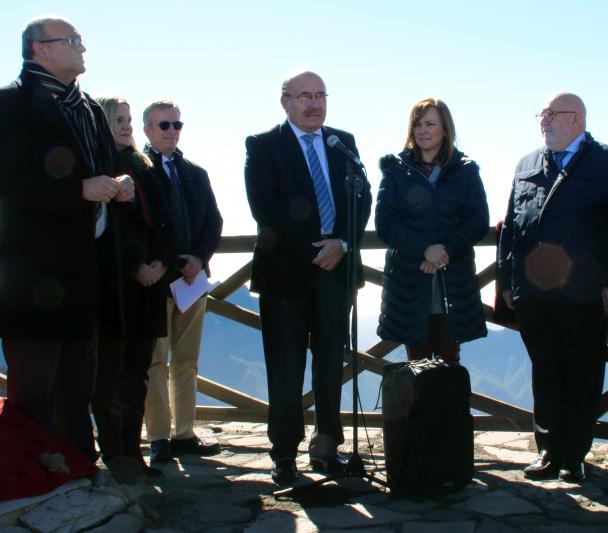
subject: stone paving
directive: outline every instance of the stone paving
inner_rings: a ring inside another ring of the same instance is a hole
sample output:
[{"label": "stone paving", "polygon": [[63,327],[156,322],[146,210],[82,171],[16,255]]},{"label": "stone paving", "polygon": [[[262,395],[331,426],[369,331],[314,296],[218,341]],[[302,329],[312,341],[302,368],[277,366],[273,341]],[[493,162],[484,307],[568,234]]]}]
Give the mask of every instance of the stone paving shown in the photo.
[{"label": "stone paving", "polygon": [[[432,499],[418,500],[391,493],[381,485],[354,476],[306,488],[289,497],[273,497],[272,492],[278,489],[271,480],[265,424],[237,423],[217,423],[197,430],[207,438],[212,430],[223,446],[220,455],[204,458],[186,456],[163,467],[163,477],[148,485],[117,486],[104,469],[84,486],[3,515],[0,507],[0,533],[93,531],[99,533],[145,533],[200,532],[218,533],[317,532],[360,532],[473,533],[544,532],[549,533],[608,532],[608,444],[596,443],[587,458],[588,480],[579,485],[560,482],[532,482],[524,479],[520,469],[536,456],[533,440],[530,433],[485,432],[475,434],[475,480],[464,490]],[[361,429],[359,450],[367,465],[367,471],[384,480],[381,430],[371,429],[368,438]],[[308,469],[305,443],[298,461],[301,474],[296,486],[324,478]],[[352,450],[352,435],[347,431],[344,453]],[[368,441],[376,459],[370,460]]]}]

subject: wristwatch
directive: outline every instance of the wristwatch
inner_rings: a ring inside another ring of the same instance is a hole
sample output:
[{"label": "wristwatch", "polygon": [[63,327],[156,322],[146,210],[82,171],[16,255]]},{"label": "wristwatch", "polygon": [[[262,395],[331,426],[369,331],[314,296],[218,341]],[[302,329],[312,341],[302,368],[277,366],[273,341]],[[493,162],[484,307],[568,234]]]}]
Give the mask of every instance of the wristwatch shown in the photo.
[{"label": "wristwatch", "polygon": [[344,240],[340,239],[338,239],[342,247],[343,252],[346,254],[348,250],[348,246],[346,242]]}]

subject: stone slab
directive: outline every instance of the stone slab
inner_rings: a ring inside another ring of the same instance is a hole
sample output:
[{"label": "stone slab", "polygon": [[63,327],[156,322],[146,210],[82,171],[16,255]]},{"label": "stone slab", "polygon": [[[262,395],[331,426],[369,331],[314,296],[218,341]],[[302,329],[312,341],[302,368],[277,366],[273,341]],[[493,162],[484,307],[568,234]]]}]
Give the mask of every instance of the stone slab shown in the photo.
[{"label": "stone slab", "polygon": [[475,533],[475,521],[452,521],[450,522],[437,523],[427,522],[408,522],[404,524],[401,531],[404,533]]},{"label": "stone slab", "polygon": [[476,434],[474,440],[475,444],[495,446],[497,445],[506,446],[512,441],[525,440],[529,443],[530,435],[531,434],[522,432],[492,432],[490,431]]},{"label": "stone slab", "polygon": [[581,526],[568,523],[558,523],[538,527],[536,530],[539,533],[606,533],[607,529],[607,525],[601,526]]},{"label": "stone slab", "polygon": [[454,523],[467,521],[473,517],[474,511],[466,509],[451,507],[440,507],[433,509],[424,514],[424,520],[447,522]]},{"label": "stone slab", "polygon": [[526,465],[534,461],[539,455],[535,452],[515,450],[510,450],[505,448],[501,448],[493,446],[482,446],[485,452],[497,458],[499,461],[507,463],[514,463],[518,465]]},{"label": "stone slab", "polygon": [[21,517],[22,524],[40,533],[71,533],[92,527],[103,522],[125,508],[125,502],[121,499],[101,492],[97,490],[88,490],[78,489],[54,497],[44,502],[31,511]]},{"label": "stone slab", "polygon": [[396,523],[400,523],[411,518],[404,514],[383,508],[372,506],[366,506],[359,504],[348,504],[338,507],[322,507],[310,508],[300,512],[307,516],[316,524],[331,528],[345,528],[368,527],[384,525]]},{"label": "stone slab", "polygon": [[233,437],[224,438],[225,446],[237,447],[254,448],[270,449],[270,443],[267,437],[259,436],[254,436],[241,435]]},{"label": "stone slab", "polygon": [[143,525],[143,520],[135,517],[129,514],[117,514],[108,523],[88,531],[92,533],[138,533],[141,529]]},{"label": "stone slab", "polygon": [[454,507],[456,507],[492,516],[501,516],[517,514],[542,513],[542,509],[522,498],[521,498],[506,490],[499,490],[491,492],[477,495],[465,501],[457,503]]},{"label": "stone slab", "polygon": [[266,533],[270,532],[285,533],[316,533],[320,530],[307,516],[299,515],[284,511],[272,510],[262,514],[251,524],[244,529],[244,533]]},{"label": "stone slab", "polygon": [[47,493],[41,495],[23,498],[8,500],[0,500],[0,517],[5,514],[14,512],[20,509],[26,508],[56,496],[76,489],[90,487],[92,482],[87,478],[83,478],[68,482]]},{"label": "stone slab", "polygon": [[476,533],[519,533],[520,530],[516,528],[509,525],[492,520],[488,518],[483,518],[480,522],[476,531]]},{"label": "stone slab", "polygon": [[405,499],[401,499],[383,506],[389,509],[407,514],[418,513],[425,513],[435,508],[439,505],[436,501],[432,500],[417,501]]}]

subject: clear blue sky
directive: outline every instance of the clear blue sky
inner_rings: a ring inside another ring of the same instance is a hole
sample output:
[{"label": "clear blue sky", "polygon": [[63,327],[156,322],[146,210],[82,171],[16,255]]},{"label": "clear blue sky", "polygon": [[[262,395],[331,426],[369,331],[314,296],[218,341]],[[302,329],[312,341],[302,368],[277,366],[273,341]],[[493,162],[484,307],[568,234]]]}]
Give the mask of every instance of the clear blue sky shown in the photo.
[{"label": "clear blue sky", "polygon": [[[600,141],[608,142],[607,67],[608,2],[601,0],[421,1],[395,0],[221,1],[197,0],[148,1],[24,0],[4,3],[0,24],[0,85],[15,79],[21,67],[20,35],[27,20],[50,13],[68,18],[81,32],[88,50],[85,56],[88,71],[81,77],[82,88],[94,96],[112,93],[125,97],[131,104],[138,142],[144,143],[140,113],[155,98],[172,98],[179,103],[185,125],[180,146],[188,157],[208,169],[225,221],[225,235],[256,232],[246,200],[243,185],[244,137],[265,130],[285,119],[279,100],[281,82],[287,72],[298,66],[310,67],[324,77],[329,95],[327,123],[354,133],[375,194],[380,180],[377,161],[383,154],[400,151],[405,136],[409,109],[419,99],[430,96],[444,99],[454,115],[460,148],[478,162],[488,195],[493,223],[504,215],[513,171],[518,159],[542,143],[535,117],[547,95],[561,90],[579,93],[588,107],[588,130]],[[366,348],[374,342],[380,290],[368,286],[359,297],[360,346]],[[211,265],[216,276],[223,279],[249,258],[215,257]],[[381,268],[382,252],[365,252],[366,263]],[[479,268],[492,261],[493,250],[478,250]],[[491,287],[483,293],[488,304],[493,298]]]},{"label": "clear blue sky", "polygon": [[138,142],[143,142],[140,115],[147,102],[160,97],[171,97],[179,103],[185,124],[181,145],[186,155],[208,169],[226,220],[225,233],[251,233],[255,230],[243,191],[244,136],[270,128],[285,117],[279,103],[279,89],[285,73],[299,64],[314,69],[325,78],[329,95],[327,123],[354,132],[375,193],[379,184],[378,158],[386,153],[398,151],[404,139],[409,108],[419,99],[430,95],[444,99],[454,114],[460,148],[480,163],[494,222],[503,215],[514,166],[519,158],[541,143],[534,117],[547,94],[564,89],[578,93],[588,105],[588,129],[600,140],[608,141],[607,77],[605,60],[608,1],[470,1],[466,2],[352,1],[166,1],[33,1],[11,3],[0,18],[0,83],[10,82],[20,70],[20,33],[26,21],[38,15],[53,13],[66,17],[80,30],[85,40],[87,73],[80,78],[83,89],[93,95],[117,93],[131,102]]}]

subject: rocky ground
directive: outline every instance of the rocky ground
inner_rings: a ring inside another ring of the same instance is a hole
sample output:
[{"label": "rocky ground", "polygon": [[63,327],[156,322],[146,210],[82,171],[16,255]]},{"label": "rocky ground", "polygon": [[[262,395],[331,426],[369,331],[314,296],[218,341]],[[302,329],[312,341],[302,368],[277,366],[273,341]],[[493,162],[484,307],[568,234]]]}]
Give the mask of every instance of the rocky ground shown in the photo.
[{"label": "rocky ground", "polygon": [[[524,479],[520,469],[536,456],[532,436],[527,433],[486,432],[475,434],[475,480],[466,489],[437,498],[420,500],[392,493],[381,485],[354,477],[307,488],[290,497],[276,497],[271,494],[278,488],[271,481],[265,424],[217,423],[198,430],[207,437],[212,430],[222,445],[222,454],[208,458],[186,457],[164,466],[163,477],[153,484],[130,486],[116,485],[104,469],[91,481],[85,480],[50,498],[34,502],[0,502],[0,533],[93,531],[99,533],[171,532],[254,533],[368,531],[375,533],[394,532],[472,533],[545,532],[608,532],[608,444],[596,443],[587,458],[588,480],[579,485],[556,482],[532,482]],[[375,468],[378,479],[384,479],[382,436],[379,430],[369,430],[369,439],[361,431],[359,451],[367,463],[368,472]],[[302,473],[297,485],[321,479],[320,475],[308,471],[306,449],[304,445],[298,465]],[[344,453],[352,450],[352,435],[347,435]],[[375,463],[370,460],[368,441],[372,447]]]}]

